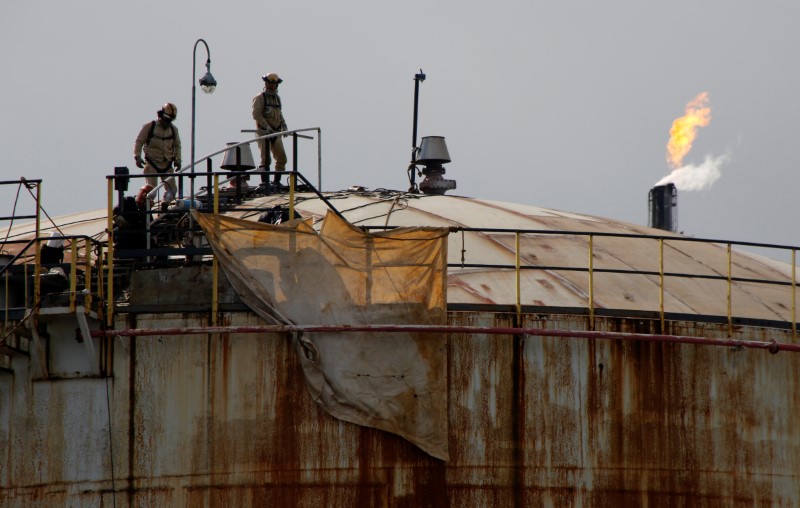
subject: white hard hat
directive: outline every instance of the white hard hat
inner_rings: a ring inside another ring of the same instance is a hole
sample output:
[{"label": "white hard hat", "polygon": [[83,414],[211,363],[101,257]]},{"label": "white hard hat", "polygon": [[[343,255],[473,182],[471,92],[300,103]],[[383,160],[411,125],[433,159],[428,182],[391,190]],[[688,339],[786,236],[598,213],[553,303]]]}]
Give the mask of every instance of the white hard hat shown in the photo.
[{"label": "white hard hat", "polygon": [[283,80],[275,73],[269,73],[261,77],[266,82],[273,82],[278,84],[282,83]]},{"label": "white hard hat", "polygon": [[168,116],[172,119],[174,120],[176,118],[177,114],[177,109],[175,105],[171,103],[168,102],[163,105],[161,110],[163,114]]}]

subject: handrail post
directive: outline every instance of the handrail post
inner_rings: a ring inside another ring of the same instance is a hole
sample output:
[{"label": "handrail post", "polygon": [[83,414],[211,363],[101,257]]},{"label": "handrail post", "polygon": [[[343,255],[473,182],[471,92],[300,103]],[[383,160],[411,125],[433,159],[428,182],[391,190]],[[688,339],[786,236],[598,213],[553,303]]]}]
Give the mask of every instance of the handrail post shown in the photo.
[{"label": "handrail post", "polygon": [[24,295],[25,309],[28,310],[29,296],[28,270],[28,263],[23,261],[23,274],[25,282],[24,287]]},{"label": "handrail post", "polygon": [[793,248],[792,251],[791,261],[792,265],[792,330],[792,337],[793,341],[796,341],[796,320],[797,322],[796,315],[796,251],[798,250]]},{"label": "handrail post", "polygon": [[297,162],[298,150],[298,137],[295,131],[292,135],[293,152],[292,161],[292,166],[294,171],[297,171],[298,166]]},{"label": "handrail post", "polygon": [[665,333],[664,294],[665,287],[664,264],[664,237],[660,238],[659,239],[659,308],[661,333]]},{"label": "handrail post", "polygon": [[10,271],[6,270],[3,275],[5,279],[5,289],[4,310],[4,314],[3,335],[7,334],[8,325],[9,303],[9,283]]},{"label": "handrail post", "polygon": [[593,331],[595,326],[594,305],[594,292],[593,269],[593,235],[589,234],[589,257],[588,261],[589,277],[589,329]]},{"label": "handrail post", "polygon": [[295,193],[296,177],[297,173],[296,170],[290,173],[289,182],[289,220],[293,220],[295,217]]},{"label": "handrail post", "polygon": [[731,253],[732,251],[730,242],[727,245],[727,311],[728,333],[728,338],[732,337],[732,266]]},{"label": "handrail post", "polygon": [[321,166],[322,162],[321,149],[322,145],[321,144],[321,129],[317,127],[318,152],[317,151],[318,165],[318,185],[317,187],[320,192],[322,192],[321,177],[322,179],[322,170]]},{"label": "handrail post", "polygon": [[[91,240],[87,238],[85,242],[85,284],[84,309],[87,314],[91,311],[92,297],[92,275],[91,252],[92,245]],[[98,274],[98,289],[102,291],[102,249],[98,248],[98,264],[100,268],[97,270]]]},{"label": "handrail post", "polygon": [[70,295],[69,304],[70,312],[76,312],[76,302],[77,294],[76,296],[77,286],[77,249],[76,238],[72,238],[70,244],[70,275],[69,279],[70,287]]},{"label": "handrail post", "polygon": [[[214,326],[218,324],[218,302],[219,268],[217,256],[212,253],[212,290],[211,313],[211,322]],[[213,211],[215,216],[215,220],[219,212],[219,191],[218,193],[219,175],[215,174],[214,179]]]},{"label": "handrail post", "polygon": [[[98,319],[102,321],[104,317],[105,287],[104,272],[102,268],[105,263],[103,258],[106,254],[102,247],[102,244],[98,243],[97,247],[98,257],[95,265],[95,269],[97,273],[97,284],[98,302],[96,307],[98,316]],[[91,304],[93,301],[90,294],[90,299],[87,305]]]},{"label": "handrail post", "polygon": [[34,278],[34,314],[38,314],[39,303],[41,296],[41,279],[40,275],[41,271],[41,242],[40,238],[41,230],[41,182],[37,184],[36,191],[36,221],[35,226],[36,232],[35,255]]},{"label": "handrail post", "polygon": [[[106,320],[108,326],[112,326],[113,322],[113,267],[114,251],[113,228],[113,211],[112,207],[113,201],[113,183],[111,179],[108,180],[108,209],[107,228],[108,258],[107,286],[106,297],[107,305]],[[100,268],[102,271],[102,264]]]},{"label": "handrail post", "polygon": [[517,322],[517,326],[522,326],[521,317],[521,272],[520,236],[520,231],[515,231],[515,267],[516,289],[516,304]]}]

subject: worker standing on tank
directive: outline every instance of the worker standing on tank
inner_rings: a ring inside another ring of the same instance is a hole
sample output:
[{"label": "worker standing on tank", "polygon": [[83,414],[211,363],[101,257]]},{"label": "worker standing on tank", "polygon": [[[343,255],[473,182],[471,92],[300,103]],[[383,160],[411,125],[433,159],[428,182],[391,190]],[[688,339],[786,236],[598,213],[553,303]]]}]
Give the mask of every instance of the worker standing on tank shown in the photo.
[{"label": "worker standing on tank", "polygon": [[[269,73],[261,77],[264,82],[264,91],[256,96],[252,102],[252,114],[256,123],[257,137],[288,130],[283,116],[281,100],[277,91],[282,79],[275,73]],[[259,141],[261,156],[260,171],[269,171],[271,162],[270,151],[275,159],[275,171],[280,172],[285,171],[287,159],[282,140],[282,135]],[[280,176],[276,174],[273,179],[273,186],[279,186]],[[268,183],[268,175],[262,174],[262,183]]]},{"label": "worker standing on tank", "polygon": [[[146,178],[147,184],[154,188],[157,184],[157,178],[155,174],[163,175],[173,173],[173,167],[178,170],[181,166],[181,143],[178,130],[173,123],[177,115],[177,107],[171,103],[165,103],[157,113],[157,119],[143,125],[136,139],[134,147],[134,156],[137,167],[142,168],[145,175],[153,175]],[[174,179],[161,176],[162,181],[166,181],[166,189],[162,203],[166,204],[174,200],[177,191]],[[145,153],[142,159],[142,149]]]}]

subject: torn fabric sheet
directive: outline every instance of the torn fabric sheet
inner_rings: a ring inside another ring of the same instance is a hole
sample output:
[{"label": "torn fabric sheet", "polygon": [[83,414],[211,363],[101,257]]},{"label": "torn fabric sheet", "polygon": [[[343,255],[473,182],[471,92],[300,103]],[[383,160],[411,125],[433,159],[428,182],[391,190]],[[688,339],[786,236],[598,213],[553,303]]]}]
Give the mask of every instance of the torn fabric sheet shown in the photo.
[{"label": "torn fabric sheet", "polygon": [[[335,325],[386,324],[446,325],[446,254],[447,228],[402,228],[374,234],[363,232],[329,211],[318,234],[309,221],[297,220],[278,226],[245,220],[195,212],[196,221],[202,226],[224,272],[244,302],[271,323]],[[447,346],[445,334],[412,332],[406,333],[353,332],[349,333],[309,333],[301,335],[297,345],[309,392],[318,404],[336,418],[398,434],[435,457],[448,461],[447,430]]]}]

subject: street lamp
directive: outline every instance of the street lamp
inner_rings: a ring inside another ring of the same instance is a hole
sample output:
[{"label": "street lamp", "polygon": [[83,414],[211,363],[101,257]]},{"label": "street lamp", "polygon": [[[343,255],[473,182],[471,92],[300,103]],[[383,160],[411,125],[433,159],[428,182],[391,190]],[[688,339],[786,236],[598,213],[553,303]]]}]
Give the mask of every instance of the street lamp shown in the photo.
[{"label": "street lamp", "polygon": [[217,85],[217,83],[210,71],[210,50],[206,42],[202,38],[195,41],[193,52],[192,102],[191,111],[191,187],[190,195],[191,203],[194,203],[194,184],[195,162],[195,112],[196,90],[195,80],[196,76],[196,51],[198,44],[202,42],[205,47],[208,57],[205,65],[207,70],[204,76],[198,81],[203,91],[208,94],[213,93]]}]

